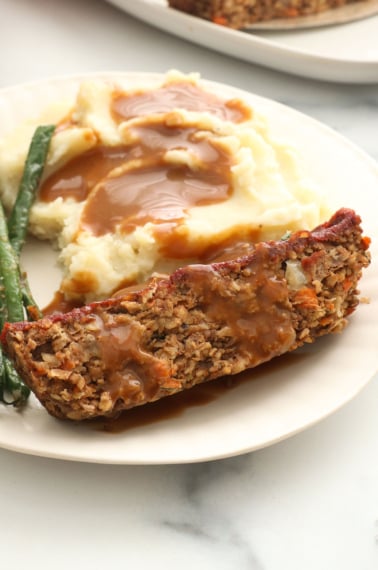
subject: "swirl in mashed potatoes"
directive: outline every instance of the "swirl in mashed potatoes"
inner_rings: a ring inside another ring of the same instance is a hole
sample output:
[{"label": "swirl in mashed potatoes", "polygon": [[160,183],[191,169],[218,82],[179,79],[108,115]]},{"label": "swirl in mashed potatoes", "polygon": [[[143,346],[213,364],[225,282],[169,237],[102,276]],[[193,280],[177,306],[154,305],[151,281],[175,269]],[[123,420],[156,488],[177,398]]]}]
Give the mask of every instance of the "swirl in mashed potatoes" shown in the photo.
[{"label": "swirl in mashed potatoes", "polygon": [[[37,237],[53,241],[59,249],[59,258],[63,271],[61,289],[66,298],[84,301],[105,298],[126,285],[144,282],[155,272],[165,272],[187,263],[208,261],[214,251],[240,242],[278,239],[288,231],[313,228],[324,220],[329,213],[325,199],[319,189],[302,173],[297,150],[271,137],[266,121],[243,101],[222,99],[203,86],[197,76],[170,72],[155,88],[125,89],[115,83],[104,80],[89,80],[82,83],[72,106],[64,116],[59,116],[58,126],[52,140],[43,181],[31,212],[30,229]],[[0,177],[4,203],[9,207],[15,198],[26,152],[5,140],[1,142]]]}]

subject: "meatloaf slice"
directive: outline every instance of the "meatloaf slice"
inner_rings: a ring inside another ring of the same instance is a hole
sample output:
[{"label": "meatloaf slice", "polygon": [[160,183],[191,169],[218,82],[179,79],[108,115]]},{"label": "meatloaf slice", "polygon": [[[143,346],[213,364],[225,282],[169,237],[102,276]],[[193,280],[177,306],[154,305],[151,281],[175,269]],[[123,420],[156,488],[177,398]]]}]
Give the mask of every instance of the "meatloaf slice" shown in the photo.
[{"label": "meatloaf slice", "polygon": [[152,401],[224,375],[234,374],[313,341],[318,336],[341,331],[358,303],[357,288],[362,269],[369,264],[368,239],[363,237],[359,217],[351,210],[342,209],[335,214],[330,221],[312,231],[302,231],[280,241],[256,244],[244,257],[208,265],[190,265],[177,270],[168,278],[155,279],[141,290],[83,307],[64,314],[58,314],[33,322],[6,324],[2,336],[3,345],[23,379],[50,413],[56,417],[79,420],[102,416],[113,417],[123,410]]},{"label": "meatloaf slice", "polygon": [[237,29],[241,29],[257,22],[273,20],[279,18],[294,18],[311,15],[343,6],[347,4],[354,3],[363,0],[168,0],[168,5],[173,8],[213,22],[222,25]]}]

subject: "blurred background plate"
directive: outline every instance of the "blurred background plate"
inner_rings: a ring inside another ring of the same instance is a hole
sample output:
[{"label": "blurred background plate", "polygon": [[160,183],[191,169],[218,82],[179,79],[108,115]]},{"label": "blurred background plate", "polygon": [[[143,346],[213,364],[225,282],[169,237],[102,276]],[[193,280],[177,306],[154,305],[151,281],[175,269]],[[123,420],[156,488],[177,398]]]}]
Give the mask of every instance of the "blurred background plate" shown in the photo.
[{"label": "blurred background plate", "polygon": [[[181,38],[243,60],[305,77],[336,82],[367,83],[378,82],[378,15],[348,23],[312,28],[269,31],[265,30],[241,31],[232,30],[169,8],[166,0],[105,0],[131,15]],[[146,45],[146,51],[152,46]]]}]

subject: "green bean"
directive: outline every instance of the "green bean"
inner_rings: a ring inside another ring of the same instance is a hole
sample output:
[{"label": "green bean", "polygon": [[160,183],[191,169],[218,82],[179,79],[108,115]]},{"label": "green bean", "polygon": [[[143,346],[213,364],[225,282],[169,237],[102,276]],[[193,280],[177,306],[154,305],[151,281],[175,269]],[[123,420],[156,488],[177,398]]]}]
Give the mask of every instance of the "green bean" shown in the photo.
[{"label": "green bean", "polygon": [[3,402],[10,405],[18,406],[22,406],[27,400],[30,394],[30,390],[22,381],[10,360],[3,354],[4,378],[4,388],[5,393],[11,395],[12,399],[13,400],[7,401],[3,395]]},{"label": "green bean", "polygon": [[8,221],[8,233],[10,242],[16,254],[19,255],[24,244],[28,226],[30,209],[35,197],[43,172],[51,139],[55,129],[55,125],[44,125],[38,127],[34,134],[30,145],[26,162],[17,197]]},{"label": "green bean", "polygon": [[[28,227],[30,210],[32,204],[41,179],[49,146],[55,127],[50,125],[38,127],[35,132],[30,145],[18,194],[7,224],[3,207],[0,201],[0,324],[2,329],[6,321],[13,322],[24,320],[25,314],[30,321],[39,318],[41,314],[31,293],[26,274],[20,271],[19,258],[25,239]],[[20,406],[26,402],[30,393],[29,389],[22,381],[9,358],[0,350],[0,400],[6,404]],[[8,395],[12,398],[10,402],[6,399]]]},{"label": "green bean", "polygon": [[4,325],[7,320],[7,311],[5,295],[5,291],[4,280],[0,271],[0,330],[2,329]]},{"label": "green bean", "polygon": [[[35,197],[43,172],[51,139],[55,129],[55,125],[44,125],[37,128],[32,138],[29,149],[17,197],[8,220],[8,230],[9,240],[16,254],[19,256],[24,243],[27,231],[29,220],[30,209]],[[29,320],[34,320],[42,316],[31,293],[26,274],[21,274],[20,279],[22,298]]]},{"label": "green bean", "polygon": [[22,295],[19,270],[18,259],[8,239],[8,231],[3,207],[0,203],[0,269],[2,277],[4,289],[4,296],[7,309],[7,321],[14,322],[24,320],[24,312],[22,300]]},{"label": "green bean", "polygon": [[[5,321],[12,321],[23,320],[24,316],[21,287],[20,282],[18,260],[8,238],[7,225],[3,208],[0,202],[0,269],[2,290],[1,291],[1,324],[4,325]],[[1,399],[4,403],[17,405],[26,401],[28,389],[24,385],[8,359],[4,354],[1,354],[1,384],[0,393]],[[5,396],[8,393],[12,399],[9,403]]]}]

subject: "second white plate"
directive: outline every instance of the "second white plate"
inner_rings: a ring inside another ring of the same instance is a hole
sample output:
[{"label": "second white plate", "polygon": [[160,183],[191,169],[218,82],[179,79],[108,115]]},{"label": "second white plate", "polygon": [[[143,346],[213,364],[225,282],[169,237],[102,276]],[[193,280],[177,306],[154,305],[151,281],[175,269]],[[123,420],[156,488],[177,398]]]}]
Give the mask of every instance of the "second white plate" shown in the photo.
[{"label": "second white plate", "polygon": [[365,19],[339,25],[298,30],[278,31],[263,31],[245,32],[232,30],[169,8],[165,0],[106,0],[124,11],[159,28],[192,42],[249,62],[260,64],[271,68],[311,78],[337,82],[369,83],[378,82],[378,15]]}]

